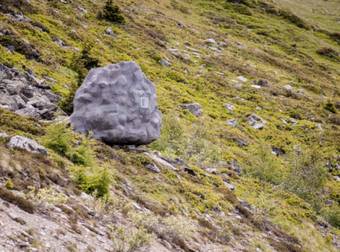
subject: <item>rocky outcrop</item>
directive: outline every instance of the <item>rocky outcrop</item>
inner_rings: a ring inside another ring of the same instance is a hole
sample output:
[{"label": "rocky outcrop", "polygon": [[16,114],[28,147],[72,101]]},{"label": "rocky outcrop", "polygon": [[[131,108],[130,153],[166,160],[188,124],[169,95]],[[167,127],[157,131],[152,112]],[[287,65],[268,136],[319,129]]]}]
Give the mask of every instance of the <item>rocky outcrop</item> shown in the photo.
[{"label": "rocky outcrop", "polygon": [[54,114],[57,110],[57,104],[59,97],[50,91],[48,86],[44,85],[43,81],[36,79],[33,74],[28,72],[24,73],[20,73],[17,69],[10,68],[0,64],[0,107],[8,109],[18,114],[33,117],[37,119],[41,119],[50,120],[54,118]]},{"label": "rocky outcrop", "polygon": [[160,136],[161,120],[161,114],[157,107],[156,98],[156,91],[154,86],[151,81],[147,79],[137,64],[133,62],[121,62],[121,63],[109,65],[105,67],[97,68],[91,70],[81,86],[76,93],[74,101],[74,112],[70,119],[72,125],[77,132],[92,132],[95,138],[103,141],[111,145],[136,145],[147,144],[155,140]]},{"label": "rocky outcrop", "polygon": [[37,153],[46,155],[47,154],[47,150],[42,146],[40,145],[35,141],[31,139],[21,136],[13,136],[7,145],[9,148],[25,150],[32,153]]}]

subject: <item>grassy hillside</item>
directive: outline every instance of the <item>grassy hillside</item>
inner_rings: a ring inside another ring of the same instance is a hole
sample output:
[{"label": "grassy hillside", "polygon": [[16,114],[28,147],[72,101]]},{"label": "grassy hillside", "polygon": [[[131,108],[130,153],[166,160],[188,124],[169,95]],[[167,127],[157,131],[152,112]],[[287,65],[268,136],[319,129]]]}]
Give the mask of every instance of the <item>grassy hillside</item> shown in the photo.
[{"label": "grassy hillside", "polygon": [[[170,216],[177,216],[184,223],[196,223],[188,234],[178,233],[174,236],[186,236],[188,243],[172,239],[167,241],[186,251],[199,251],[194,245],[203,237],[220,248],[202,251],[264,251],[336,251],[339,244],[340,208],[339,163],[340,148],[339,113],[340,91],[339,2],[335,0],[324,1],[204,0],[113,1],[120,9],[125,22],[111,22],[97,16],[104,7],[105,1],[75,0],[71,1],[45,0],[17,1],[6,0],[0,6],[0,63],[25,71],[32,70],[39,79],[44,79],[61,98],[60,107],[68,113],[72,111],[71,103],[74,93],[90,67],[130,60],[137,62],[157,88],[159,107],[164,116],[162,135],[159,140],[146,147],[146,151],[159,151],[163,158],[174,161],[177,171],[161,166],[161,174],[150,173],[144,166],[155,161],[143,152],[112,148],[71,132],[68,126],[34,121],[0,110],[0,131],[30,136],[50,149],[48,160],[55,171],[62,169],[72,180],[73,186],[90,194],[96,192],[108,207],[106,215],[114,210],[123,214],[127,221],[138,227],[144,226],[148,233],[156,233],[157,239],[165,239],[166,234],[157,233],[140,219],[148,219],[136,210],[130,210],[131,204],[138,203],[150,211],[147,215],[171,229],[175,221]],[[23,177],[15,174],[11,178],[4,176],[0,180],[5,186],[10,179],[14,185],[9,187],[28,193],[34,183],[29,182],[29,187],[22,185]],[[197,102],[202,106],[203,116],[196,117],[179,106],[187,102]],[[255,129],[247,122],[253,113],[265,121],[264,129]],[[3,153],[11,154],[15,164],[18,153],[8,153],[3,143]],[[251,205],[251,215],[244,206],[244,201]],[[42,182],[37,191],[51,186]],[[232,118],[237,124],[232,126],[227,123]],[[27,159],[35,161],[38,157],[29,155]],[[162,60],[169,62],[169,66],[161,65]],[[230,185],[235,185],[235,192],[230,191]],[[211,219],[213,224],[205,222],[206,217]],[[216,225],[216,234],[209,236]],[[226,241],[219,237],[227,234]]]}]

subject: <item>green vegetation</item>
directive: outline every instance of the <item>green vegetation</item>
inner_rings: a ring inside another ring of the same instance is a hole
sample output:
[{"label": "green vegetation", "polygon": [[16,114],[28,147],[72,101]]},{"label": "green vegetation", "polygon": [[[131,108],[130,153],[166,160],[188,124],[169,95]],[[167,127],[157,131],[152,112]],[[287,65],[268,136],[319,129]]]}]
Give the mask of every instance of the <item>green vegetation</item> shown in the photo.
[{"label": "green vegetation", "polygon": [[98,18],[107,20],[107,21],[119,24],[123,24],[125,23],[125,19],[121,12],[120,8],[116,5],[112,3],[114,2],[111,0],[107,0],[104,7],[103,8],[98,14]]},{"label": "green vegetation", "polygon": [[[151,232],[161,237],[170,237],[168,242],[185,247],[185,241],[180,239],[183,230],[232,246],[239,240],[245,241],[245,250],[283,248],[260,235],[267,222],[272,222],[285,232],[297,239],[305,251],[337,251],[332,243],[333,236],[339,232],[339,186],[334,177],[339,175],[335,168],[339,154],[339,136],[338,109],[336,105],[339,100],[339,29],[335,20],[337,1],[258,1],[252,0],[228,1],[222,0],[176,1],[172,0],[150,1],[86,1],[74,0],[70,3],[30,0],[31,11],[13,1],[7,0],[9,9],[21,10],[31,22],[15,22],[8,12],[0,9],[1,29],[12,31],[0,39],[0,62],[21,69],[31,69],[38,78],[52,78],[52,90],[62,95],[61,108],[71,114],[74,93],[91,68],[125,60],[132,60],[138,63],[157,88],[159,106],[164,116],[161,138],[145,148],[149,151],[155,150],[176,166],[177,170],[171,170],[158,164],[162,172],[155,174],[146,169],[144,165],[156,162],[143,153],[108,147],[73,132],[64,124],[47,125],[0,109],[0,130],[10,134],[22,134],[41,141],[50,150],[48,160],[39,160],[32,155],[24,158],[37,161],[29,167],[45,181],[50,172],[45,164],[42,169],[38,164],[51,162],[65,174],[71,175],[77,188],[104,199],[105,210],[113,200],[123,200],[114,211],[129,212],[135,203],[150,211],[151,218],[143,216],[150,223],[142,223],[141,231],[132,227],[133,232],[137,233],[131,241],[125,235],[131,229],[113,230],[112,235],[122,250],[143,246]],[[242,217],[242,223],[232,217],[240,198],[255,207],[255,214],[249,219]],[[179,106],[187,102],[197,102],[202,105],[203,115],[197,118]],[[262,130],[253,129],[247,121],[247,116],[254,112],[268,122]],[[325,235],[317,229],[320,217],[334,226],[328,228]],[[268,80],[267,87],[256,88],[251,85],[259,80]],[[271,151],[274,146],[285,150],[285,154],[276,156]],[[242,86],[234,83],[240,74],[248,79]],[[52,40],[57,37],[64,41],[67,46],[60,46]],[[158,63],[162,59],[167,59],[172,65],[165,67]],[[27,187],[13,179],[14,189]],[[116,36],[109,36],[105,32],[109,25]],[[226,125],[226,121],[232,119],[238,121],[235,126]],[[209,46],[205,41],[212,37],[217,43]],[[226,188],[229,183],[236,187],[234,193]],[[332,163],[332,172],[327,172],[325,165]],[[242,171],[239,175],[234,166],[236,161]],[[201,220],[206,216],[211,216],[212,223]],[[227,103],[233,105],[232,111],[224,107]],[[36,197],[44,198],[48,193],[43,192]],[[35,52],[40,53],[38,58],[29,56]],[[141,223],[131,218],[132,226]],[[295,146],[304,146],[298,153]],[[168,48],[177,49],[174,54]],[[174,215],[181,220],[178,224]],[[5,185],[7,180],[0,181]]]}]

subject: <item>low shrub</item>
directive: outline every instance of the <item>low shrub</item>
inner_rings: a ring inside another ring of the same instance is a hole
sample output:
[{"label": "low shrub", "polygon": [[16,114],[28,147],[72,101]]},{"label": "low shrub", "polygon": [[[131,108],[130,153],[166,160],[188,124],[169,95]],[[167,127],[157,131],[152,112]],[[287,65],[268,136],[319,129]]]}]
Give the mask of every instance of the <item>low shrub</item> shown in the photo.
[{"label": "low shrub", "polygon": [[125,23],[125,19],[119,7],[115,4],[114,5],[112,0],[107,0],[107,1],[103,8],[98,14],[98,18],[101,19],[107,20],[107,21],[119,24],[123,24]]},{"label": "low shrub", "polygon": [[70,128],[63,124],[59,123],[59,124],[50,125],[47,129],[47,133],[42,139],[45,146],[50,149],[54,150],[58,154],[67,158],[75,164],[87,166],[92,165],[93,161],[93,153],[90,146],[89,140],[82,136],[78,136],[72,132]]},{"label": "low shrub", "polygon": [[106,197],[108,194],[110,186],[113,180],[112,172],[106,167],[101,167],[94,165],[95,166],[87,167],[81,166],[73,167],[72,171],[73,173],[74,180],[83,191],[89,194],[91,194],[97,197]]},{"label": "low shrub", "polygon": [[323,164],[322,154],[317,149],[302,149],[300,150],[296,150],[289,155],[290,156],[288,160],[290,168],[289,173],[284,182],[284,188],[288,191],[292,192],[308,202],[317,210],[320,208],[321,200],[322,195],[321,195],[326,179],[326,170]]},{"label": "low shrub", "polygon": [[332,48],[328,47],[324,47],[317,50],[317,52],[318,54],[334,60],[338,60],[338,61],[340,60],[339,57],[339,53],[335,50]]},{"label": "low shrub", "polygon": [[131,227],[130,228],[121,226],[117,226],[119,227],[114,227],[111,234],[113,243],[113,251],[120,252],[131,252],[135,251],[140,248],[147,246],[151,241],[154,237],[149,233],[147,231],[144,227],[135,228]]},{"label": "low shrub", "polygon": [[248,158],[248,162],[245,168],[245,173],[250,176],[255,177],[263,181],[271,183],[275,185],[280,184],[282,181],[284,176],[284,172],[282,167],[277,157],[273,154],[270,146],[263,143],[258,144],[260,145],[255,145],[251,147],[249,151],[252,155]]},{"label": "low shrub", "polygon": [[321,210],[321,215],[333,226],[339,229],[340,227],[340,208],[338,204],[339,203],[335,203],[335,206],[325,208]]}]

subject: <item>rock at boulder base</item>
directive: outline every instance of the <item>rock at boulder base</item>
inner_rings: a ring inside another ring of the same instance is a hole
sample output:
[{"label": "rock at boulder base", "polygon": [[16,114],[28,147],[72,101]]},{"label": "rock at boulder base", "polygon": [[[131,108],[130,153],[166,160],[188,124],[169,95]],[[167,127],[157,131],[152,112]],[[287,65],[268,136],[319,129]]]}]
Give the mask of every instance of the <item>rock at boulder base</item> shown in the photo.
[{"label": "rock at boulder base", "polygon": [[191,113],[197,117],[202,115],[202,109],[200,104],[196,103],[185,103],[187,104],[182,104],[181,106],[182,108],[187,110],[191,112]]},{"label": "rock at boulder base", "polygon": [[47,154],[47,150],[42,146],[40,145],[35,141],[31,139],[21,136],[13,136],[7,145],[10,148],[26,150],[26,151],[34,153],[38,153],[46,155]]},{"label": "rock at boulder base", "polygon": [[122,62],[117,64],[112,64],[105,67],[97,68],[91,70],[81,86],[76,93],[74,101],[74,111],[70,119],[72,125],[75,130],[82,133],[91,132],[95,138],[111,145],[138,145],[147,144],[159,138],[161,125],[161,114],[157,107],[155,87],[151,81],[147,79],[137,64],[133,62]]}]

